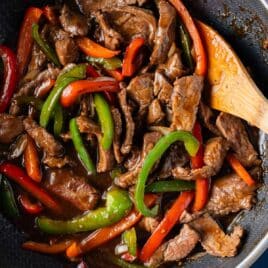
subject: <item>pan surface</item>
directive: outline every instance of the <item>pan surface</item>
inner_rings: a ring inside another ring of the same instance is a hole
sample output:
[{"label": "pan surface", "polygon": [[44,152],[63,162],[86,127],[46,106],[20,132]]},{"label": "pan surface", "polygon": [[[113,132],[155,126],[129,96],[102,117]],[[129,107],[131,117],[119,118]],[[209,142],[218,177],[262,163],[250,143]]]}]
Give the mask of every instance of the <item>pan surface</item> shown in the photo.
[{"label": "pan surface", "polygon": [[[267,0],[235,0],[188,0],[184,1],[194,15],[198,18],[211,25],[221,33],[234,48],[244,63],[249,69],[253,78],[257,84],[268,98],[268,50],[263,48],[263,42],[268,39],[268,21]],[[205,256],[192,262],[187,262],[186,267],[202,267],[207,268],[218,267],[249,267],[268,246],[268,162],[268,137],[260,132],[259,143],[259,148],[263,162],[263,179],[265,183],[258,191],[258,201],[254,209],[241,215],[239,222],[247,231],[243,246],[239,254],[234,258],[225,258],[223,259],[209,256]],[[38,267],[43,268],[74,267],[74,265],[67,263],[63,258],[46,256],[31,252],[22,250],[20,244],[27,239],[27,235],[23,233],[12,225],[0,213],[0,267],[11,268],[24,268]],[[34,0],[0,0],[0,44],[4,43],[14,48],[16,43],[17,35],[20,23],[25,9],[31,5],[41,6],[54,1]]]}]

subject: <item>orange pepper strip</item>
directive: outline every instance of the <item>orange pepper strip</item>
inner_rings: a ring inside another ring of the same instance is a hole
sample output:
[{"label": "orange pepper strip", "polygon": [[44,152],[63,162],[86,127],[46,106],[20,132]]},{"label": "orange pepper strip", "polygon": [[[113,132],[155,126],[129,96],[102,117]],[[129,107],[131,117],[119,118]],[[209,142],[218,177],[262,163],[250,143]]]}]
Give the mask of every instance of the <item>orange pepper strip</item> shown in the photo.
[{"label": "orange pepper strip", "polygon": [[119,54],[122,51],[118,50],[114,51],[106,48],[89,39],[90,38],[82,37],[77,39],[77,43],[79,47],[87,56],[96,57],[107,58],[111,58]]},{"label": "orange pepper strip", "polygon": [[64,241],[51,245],[45,243],[41,243],[30,241],[28,241],[22,244],[22,248],[42,253],[49,254],[58,254],[63,252],[75,241],[71,240],[67,240],[65,241]]},{"label": "orange pepper strip", "polygon": [[252,186],[256,183],[255,181],[247,171],[242,165],[236,158],[233,154],[229,153],[226,158],[228,162],[232,168],[237,174],[240,177],[250,186]]},{"label": "orange pepper strip", "polygon": [[106,91],[109,92],[115,92],[119,91],[119,86],[117,81],[114,81],[109,78],[109,80],[104,78],[97,78],[89,80],[79,80],[71,83],[63,90],[60,101],[63,107],[68,107],[72,105],[81,94],[89,93]]},{"label": "orange pepper strip", "polygon": [[18,70],[19,76],[23,75],[27,67],[28,62],[30,58],[33,44],[34,42],[32,36],[32,26],[34,23],[38,23],[41,16],[43,12],[40,8],[31,7],[26,10],[26,12],[20,30],[18,42],[17,52]]},{"label": "orange pepper strip", "polygon": [[132,76],[135,73],[136,69],[135,62],[137,54],[140,49],[144,44],[145,42],[144,38],[142,38],[138,37],[138,38],[133,39],[129,45],[126,50],[125,56],[123,61],[122,70],[122,75],[128,77]]},{"label": "orange pepper strip", "polygon": [[182,213],[190,204],[194,197],[194,192],[192,191],[184,191],[186,192],[182,192],[175,202],[173,204],[171,208],[169,209],[160,223],[149,238],[143,247],[140,253],[139,257],[142,262],[146,262],[153,254],[161,244],[164,239],[168,234],[170,231],[179,220]]},{"label": "orange pepper strip", "polygon": [[[209,186],[209,182],[208,178],[197,178],[196,181],[196,189],[195,198],[193,206],[193,211],[199,211],[204,208],[208,200]],[[192,168],[201,168],[204,164],[204,151],[202,135],[200,123],[196,122],[193,131],[193,135],[197,138],[200,143],[200,146],[197,154],[193,157],[191,157],[191,162]]]},{"label": "orange pepper strip", "polygon": [[119,82],[120,82],[124,80],[124,76],[122,75],[122,71],[119,69],[115,69],[117,70],[105,70],[107,74],[111,76],[117,80]]},{"label": "orange pepper strip", "polygon": [[184,5],[181,0],[169,0],[169,1],[176,9],[179,14],[189,33],[192,39],[193,43],[193,45],[196,57],[196,67],[195,72],[198,76],[199,75],[205,76],[207,71],[207,59],[205,50],[200,36],[197,28],[193,20],[188,11]]},{"label": "orange pepper strip", "polygon": [[[140,221],[143,216],[134,208],[128,215],[117,223],[113,225],[99,229],[92,233],[84,239],[79,243],[75,242],[66,250],[66,255],[70,258],[74,258],[99,246],[113,239],[119,235],[126,230],[130,228]],[[145,202],[147,206],[152,206],[156,202],[157,196],[152,194],[147,194],[145,197]]]},{"label": "orange pepper strip", "polygon": [[47,80],[43,82],[40,86],[35,89],[34,95],[38,98],[42,98],[48,94],[53,87],[55,83],[55,80],[50,78],[47,79]]},{"label": "orange pepper strip", "polygon": [[42,178],[42,172],[41,174],[40,163],[37,148],[35,144],[33,139],[28,135],[27,136],[27,145],[24,151],[24,162],[25,168],[27,173],[30,178],[37,182],[40,182]]}]

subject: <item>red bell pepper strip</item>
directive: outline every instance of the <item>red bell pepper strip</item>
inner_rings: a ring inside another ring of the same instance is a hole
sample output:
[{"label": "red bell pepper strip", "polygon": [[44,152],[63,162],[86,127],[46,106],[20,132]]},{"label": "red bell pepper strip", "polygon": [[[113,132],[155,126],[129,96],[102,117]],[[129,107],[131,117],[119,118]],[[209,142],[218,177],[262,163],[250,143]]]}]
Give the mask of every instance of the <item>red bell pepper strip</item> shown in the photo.
[{"label": "red bell pepper strip", "polygon": [[48,21],[50,23],[54,25],[58,23],[58,17],[56,16],[54,8],[50,6],[45,6],[43,9],[43,13],[45,17]]},{"label": "red bell pepper strip", "polygon": [[[193,211],[199,211],[203,209],[207,203],[209,191],[209,179],[207,178],[201,178],[201,177],[196,179],[196,189],[195,198],[193,206]],[[193,133],[193,134],[198,140],[200,144],[200,146],[196,156],[192,157],[191,158],[191,162],[192,168],[196,169],[197,168],[202,168],[204,164],[204,150],[203,143],[202,132],[200,124],[197,121],[194,126]]]},{"label": "red bell pepper strip", "polygon": [[194,51],[195,51],[196,63],[195,74],[205,76],[207,71],[207,59],[205,49],[203,45],[202,40],[200,36],[197,28],[191,16],[181,0],[168,0],[175,8],[179,14],[181,18],[182,21],[186,27],[192,39],[193,43]]},{"label": "red bell pepper strip", "polygon": [[248,172],[242,165],[239,161],[233,154],[229,153],[226,158],[228,162],[232,168],[237,174],[240,177],[244,180],[247,185],[252,186],[256,184],[255,180],[254,180]]},{"label": "red bell pepper strip", "polygon": [[30,178],[37,182],[40,182],[42,178],[42,175],[40,166],[40,162],[38,154],[37,148],[33,139],[28,135],[27,136],[27,143],[26,147],[24,151],[24,162],[25,168],[27,173]]},{"label": "red bell pepper strip", "polygon": [[66,240],[52,245],[43,243],[39,243],[31,241],[28,241],[22,244],[22,248],[25,249],[34,251],[47,254],[59,254],[64,252],[68,246],[73,243],[73,240]]},{"label": "red bell pepper strip", "polygon": [[117,69],[113,70],[106,70],[107,74],[111,76],[117,80],[119,82],[120,82],[124,80],[124,75],[123,77],[122,70],[120,69]]},{"label": "red bell pepper strip", "polygon": [[38,23],[40,18],[43,13],[44,12],[40,9],[35,7],[31,7],[26,10],[26,11],[20,30],[17,49],[17,56],[18,66],[19,78],[23,75],[26,70],[31,54],[32,48],[34,42],[32,36],[32,26],[34,23]]},{"label": "red bell pepper strip", "polygon": [[[75,242],[66,250],[66,254],[69,259],[74,258],[84,253],[96,248],[105,243],[113,239],[118,236],[126,230],[130,228],[140,221],[143,216],[134,208],[126,217],[122,219],[117,223],[113,225],[99,229],[92,233],[87,237],[80,242],[79,243]],[[147,206],[151,206],[157,201],[157,196],[152,194],[147,194],[145,197],[145,202]]]},{"label": "red bell pepper strip", "polygon": [[111,58],[119,54],[120,52],[120,50],[111,50],[104,47],[98,44],[90,39],[86,37],[80,37],[82,38],[78,38],[77,41],[78,46],[87,56],[103,58]]},{"label": "red bell pepper strip", "polygon": [[129,45],[126,50],[125,56],[123,61],[122,70],[122,75],[128,77],[132,76],[135,73],[136,69],[135,61],[137,56],[137,54],[142,46],[144,45],[145,41],[143,38],[138,37],[138,38],[133,39]]},{"label": "red bell pepper strip", "polygon": [[146,262],[153,254],[161,244],[164,239],[179,220],[182,213],[190,204],[194,197],[194,192],[192,191],[184,191],[186,192],[182,192],[175,202],[173,204],[171,208],[169,209],[160,223],[149,238],[143,247],[140,253],[139,257],[142,262]]},{"label": "red bell pepper strip", "polygon": [[25,190],[30,194],[37,199],[47,207],[56,213],[61,213],[62,209],[60,205],[42,188],[37,184],[30,178],[28,176],[25,172],[24,170],[10,162],[5,162],[1,164],[0,165],[0,173],[4,174],[7,177],[18,184]]},{"label": "red bell pepper strip", "polygon": [[4,71],[3,80],[3,86],[1,90],[0,105],[0,113],[6,112],[5,111],[9,104],[15,90],[17,81],[18,81],[17,64],[16,56],[12,50],[7,47],[0,45],[0,56],[2,60],[3,64]]},{"label": "red bell pepper strip", "polygon": [[22,195],[19,195],[18,199],[22,206],[25,211],[30,214],[35,215],[39,214],[42,210],[43,212],[43,207],[41,203],[38,202],[38,201],[34,203],[29,199],[28,195],[24,194],[20,194]]},{"label": "red bell pepper strip", "polygon": [[38,98],[42,98],[46,96],[51,90],[54,86],[55,84],[55,80],[50,78],[47,79],[47,80],[43,82],[40,86],[35,89],[34,95]]},{"label": "red bell pepper strip", "polygon": [[80,95],[87,93],[100,92],[104,91],[115,92],[119,91],[119,86],[117,82],[110,79],[111,78],[105,80],[105,77],[97,78],[89,80],[79,80],[71,83],[63,90],[60,101],[63,107],[68,107],[72,105]]}]

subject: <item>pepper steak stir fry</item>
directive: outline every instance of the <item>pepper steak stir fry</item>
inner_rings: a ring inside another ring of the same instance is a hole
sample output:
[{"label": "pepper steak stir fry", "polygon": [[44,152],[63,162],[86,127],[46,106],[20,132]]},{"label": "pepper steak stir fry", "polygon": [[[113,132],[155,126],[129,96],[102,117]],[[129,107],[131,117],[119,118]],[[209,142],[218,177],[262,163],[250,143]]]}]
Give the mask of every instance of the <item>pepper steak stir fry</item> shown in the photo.
[{"label": "pepper steak stir fry", "polygon": [[92,267],[140,267],[144,266],[155,267],[183,260],[202,249],[213,256],[230,257],[237,254],[244,230],[237,224],[227,235],[217,221],[252,207],[257,186],[256,178],[260,161],[248,135],[248,129],[240,119],[228,114],[214,111],[208,106],[203,92],[207,67],[205,50],[193,19],[180,0],[160,0],[155,2],[143,0],[106,1],[76,0],[78,5],[70,6],[66,4],[41,8],[31,7],[26,11],[21,27],[16,55],[7,47],[0,45],[2,89],[0,101],[1,185],[1,210],[27,231],[36,242],[30,241],[23,243],[23,248],[49,254],[64,254],[69,260],[78,261],[84,258]]}]

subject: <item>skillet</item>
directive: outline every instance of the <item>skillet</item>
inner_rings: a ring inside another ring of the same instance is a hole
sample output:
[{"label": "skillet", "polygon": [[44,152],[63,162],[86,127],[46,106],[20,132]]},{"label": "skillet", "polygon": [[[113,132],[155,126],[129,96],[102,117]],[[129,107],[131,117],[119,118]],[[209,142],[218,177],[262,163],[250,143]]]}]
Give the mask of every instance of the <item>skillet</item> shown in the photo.
[{"label": "skillet", "polygon": [[[211,25],[221,33],[233,47],[250,71],[254,80],[268,98],[268,50],[263,48],[263,41],[268,38],[268,5],[267,0],[194,0],[186,0],[185,3],[192,13],[198,18]],[[258,145],[263,162],[263,179],[265,183],[258,191],[258,201],[255,207],[249,212],[242,213],[239,222],[247,231],[243,246],[239,254],[233,258],[217,258],[208,255],[194,261],[185,263],[186,267],[207,267],[211,268],[216,267],[249,267],[262,253],[268,246],[268,136],[260,132],[259,135]],[[20,246],[22,242],[26,240],[27,236],[10,223],[0,213],[0,267],[11,268],[38,267],[43,268],[50,267],[75,267],[75,265],[68,263],[62,258],[56,258],[22,250]],[[0,44],[4,43],[14,48],[16,43],[19,26],[23,16],[24,11],[29,5],[41,6],[54,2],[50,0],[0,0]]]}]

